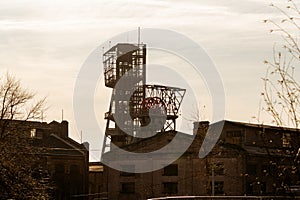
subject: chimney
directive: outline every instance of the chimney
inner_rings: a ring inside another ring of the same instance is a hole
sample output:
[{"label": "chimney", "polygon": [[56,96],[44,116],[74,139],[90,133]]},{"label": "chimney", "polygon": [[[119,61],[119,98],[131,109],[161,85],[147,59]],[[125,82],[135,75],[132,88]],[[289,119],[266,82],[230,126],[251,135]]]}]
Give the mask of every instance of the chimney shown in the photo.
[{"label": "chimney", "polygon": [[193,130],[193,134],[195,137],[190,147],[190,150],[195,154],[193,155],[198,156],[199,151],[205,137],[207,133],[209,126],[209,121],[198,121],[200,122],[194,122],[193,124],[194,126]]},{"label": "chimney", "polygon": [[194,126],[193,131],[193,135],[197,136],[196,137],[200,136],[204,137],[202,136],[205,136],[209,127],[209,121],[200,121],[198,122],[194,122],[193,124]]},{"label": "chimney", "polygon": [[61,136],[64,137],[68,137],[68,121],[63,120],[61,123]]},{"label": "chimney", "polygon": [[87,149],[85,150],[89,151],[89,146],[90,146],[88,142],[83,142],[82,145]]}]

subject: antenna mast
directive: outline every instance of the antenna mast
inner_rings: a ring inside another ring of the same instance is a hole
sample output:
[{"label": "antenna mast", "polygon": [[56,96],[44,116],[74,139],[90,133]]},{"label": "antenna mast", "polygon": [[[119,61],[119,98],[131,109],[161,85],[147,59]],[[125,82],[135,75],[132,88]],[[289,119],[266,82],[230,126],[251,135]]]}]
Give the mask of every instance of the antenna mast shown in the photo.
[{"label": "antenna mast", "polygon": [[140,27],[138,27],[138,46],[140,43]]}]

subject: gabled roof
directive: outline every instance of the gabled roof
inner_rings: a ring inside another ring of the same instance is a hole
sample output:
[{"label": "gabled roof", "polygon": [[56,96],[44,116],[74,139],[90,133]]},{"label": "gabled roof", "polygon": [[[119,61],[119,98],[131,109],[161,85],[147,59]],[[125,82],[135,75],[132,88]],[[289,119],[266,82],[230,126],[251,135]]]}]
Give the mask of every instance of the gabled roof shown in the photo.
[{"label": "gabled roof", "polygon": [[61,138],[55,134],[51,134],[39,139],[35,139],[34,144],[34,145],[43,149],[46,154],[49,153],[57,155],[74,156],[80,156],[84,155],[86,150],[83,145],[77,143],[71,139],[69,138]]}]

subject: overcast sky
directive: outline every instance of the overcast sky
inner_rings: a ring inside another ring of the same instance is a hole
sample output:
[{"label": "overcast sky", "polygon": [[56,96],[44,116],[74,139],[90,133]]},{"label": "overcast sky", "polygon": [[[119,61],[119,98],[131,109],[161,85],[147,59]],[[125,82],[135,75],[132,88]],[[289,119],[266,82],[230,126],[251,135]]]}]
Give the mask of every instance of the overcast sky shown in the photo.
[{"label": "overcast sky", "polygon": [[[226,119],[251,122],[255,121],[252,117],[257,115],[262,87],[261,79],[266,71],[262,61],[271,58],[273,44],[279,37],[269,33],[270,26],[262,22],[266,18],[280,18],[280,13],[269,6],[270,1],[258,0],[188,0],[184,1],[174,0],[131,0],[127,1],[119,0],[114,1],[110,0],[90,1],[73,0],[59,1],[10,0],[12,1],[0,1],[0,68],[2,73],[8,70],[22,80],[23,85],[37,92],[39,96],[48,96],[48,103],[50,107],[47,113],[47,121],[61,120],[61,110],[64,109],[64,118],[70,122],[70,134],[73,139],[80,141],[80,134],[74,121],[72,105],[73,91],[77,75],[83,63],[90,53],[99,45],[113,36],[123,32],[140,28],[152,28],[169,29],[185,35],[195,41],[204,48],[216,65],[223,80],[226,97]],[[91,144],[91,155],[93,159],[97,160],[100,141],[95,136],[91,137],[83,130],[83,141],[88,140]],[[108,106],[103,99],[100,105],[96,105],[101,119]],[[272,1],[278,5],[284,5],[285,1]],[[204,118],[210,115],[204,110],[202,115]]]}]

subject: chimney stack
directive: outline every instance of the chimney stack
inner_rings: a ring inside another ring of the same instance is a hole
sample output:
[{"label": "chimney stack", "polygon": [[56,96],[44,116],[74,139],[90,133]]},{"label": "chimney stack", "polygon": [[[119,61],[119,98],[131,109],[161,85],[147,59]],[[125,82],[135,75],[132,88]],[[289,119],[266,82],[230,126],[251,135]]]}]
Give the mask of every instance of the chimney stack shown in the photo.
[{"label": "chimney stack", "polygon": [[198,156],[199,151],[205,137],[207,133],[209,126],[209,121],[198,121],[193,123],[194,127],[193,130],[193,134],[195,137],[189,149],[193,152],[195,156]]},{"label": "chimney stack", "polygon": [[193,135],[195,135],[197,137],[202,136],[203,138],[206,134],[209,127],[209,121],[200,121],[198,122],[194,122],[193,124],[194,126],[193,131]]},{"label": "chimney stack", "polygon": [[69,125],[68,121],[64,120],[61,122],[61,137],[68,137],[68,125]]}]

